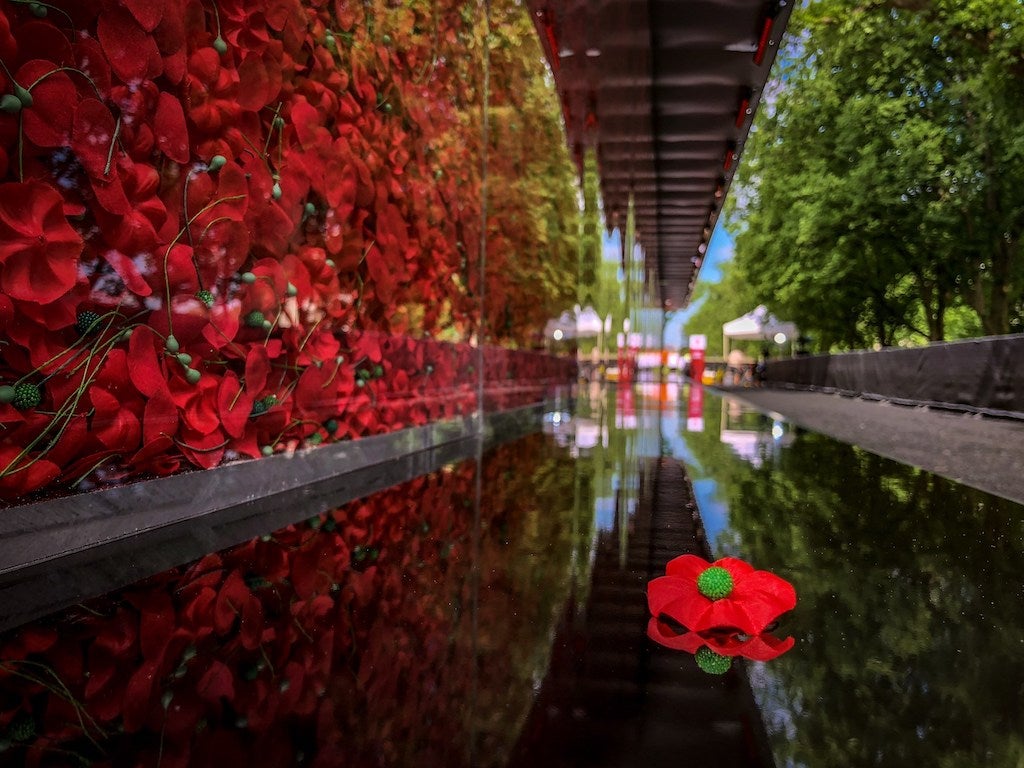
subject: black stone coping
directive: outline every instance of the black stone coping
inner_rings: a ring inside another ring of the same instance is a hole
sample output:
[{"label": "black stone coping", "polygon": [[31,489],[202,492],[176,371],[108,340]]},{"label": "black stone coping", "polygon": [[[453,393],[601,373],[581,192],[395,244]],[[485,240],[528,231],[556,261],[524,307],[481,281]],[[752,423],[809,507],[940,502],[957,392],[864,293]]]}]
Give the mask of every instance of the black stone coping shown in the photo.
[{"label": "black stone coping", "polygon": [[29,504],[0,511],[0,632],[10,629],[73,604],[272,531],[438,469],[451,462],[474,458],[482,436],[485,446],[502,443],[539,430],[542,416],[554,403],[540,403],[483,416],[475,415],[290,453]]},{"label": "black stone coping", "polygon": [[921,405],[942,409],[1024,420],[1024,387],[1020,386],[1024,372],[1024,334],[935,343],[922,347],[867,350],[768,361],[765,383],[775,387],[854,396],[906,405]]}]

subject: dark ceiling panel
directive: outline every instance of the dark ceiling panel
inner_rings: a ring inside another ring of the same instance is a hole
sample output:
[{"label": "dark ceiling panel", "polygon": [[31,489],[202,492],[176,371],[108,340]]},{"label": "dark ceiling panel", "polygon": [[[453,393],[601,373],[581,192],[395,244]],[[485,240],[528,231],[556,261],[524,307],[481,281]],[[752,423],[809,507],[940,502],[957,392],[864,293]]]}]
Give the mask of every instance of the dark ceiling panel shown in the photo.
[{"label": "dark ceiling panel", "polygon": [[585,148],[595,147],[601,171],[605,211],[611,225],[623,224],[629,198],[633,194],[639,238],[647,250],[648,270],[665,307],[682,307],[688,302],[713,224],[720,211],[791,8],[792,0],[528,0],[561,96],[569,144],[580,166]]}]

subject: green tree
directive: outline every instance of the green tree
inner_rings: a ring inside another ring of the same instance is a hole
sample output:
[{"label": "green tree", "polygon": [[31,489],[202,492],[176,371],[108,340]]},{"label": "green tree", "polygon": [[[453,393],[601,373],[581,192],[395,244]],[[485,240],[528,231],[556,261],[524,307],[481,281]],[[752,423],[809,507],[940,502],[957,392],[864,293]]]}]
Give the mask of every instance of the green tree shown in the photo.
[{"label": "green tree", "polygon": [[[1012,0],[859,0],[817,0],[793,13],[794,41],[780,59],[780,74],[749,139],[738,177],[743,193],[730,203],[733,222],[738,220],[737,257],[757,299],[798,323],[827,346],[889,345],[903,339],[940,340],[972,325],[963,323],[958,306],[972,307],[984,333],[1007,333],[1021,323],[1024,295],[1024,270],[1018,262],[1024,210],[1024,187],[1014,182],[1024,174],[1024,82],[1019,78],[1024,40],[1024,7]],[[959,318],[952,330],[945,323],[951,310]]]},{"label": "green tree", "polygon": [[722,328],[723,324],[740,316],[749,311],[755,304],[751,288],[741,268],[734,262],[725,262],[720,266],[721,280],[716,283],[699,282],[693,300],[700,306],[687,321],[684,328],[687,335],[700,334],[706,335],[708,344],[706,354],[710,357],[720,357],[723,353]]}]

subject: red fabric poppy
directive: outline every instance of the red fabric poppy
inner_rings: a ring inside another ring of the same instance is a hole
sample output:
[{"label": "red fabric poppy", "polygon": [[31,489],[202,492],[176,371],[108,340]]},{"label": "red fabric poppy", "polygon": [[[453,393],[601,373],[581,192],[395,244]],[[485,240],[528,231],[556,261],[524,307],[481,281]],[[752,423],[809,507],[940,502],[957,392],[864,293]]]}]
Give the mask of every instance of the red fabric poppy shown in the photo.
[{"label": "red fabric poppy", "polygon": [[53,302],[72,289],[76,282],[78,260],[82,246],[82,238],[66,221],[61,195],[51,187],[36,180],[23,183],[0,184],[0,286],[9,297],[44,304]]},{"label": "red fabric poppy", "polygon": [[[652,580],[648,585],[648,602],[651,614],[655,617],[666,615],[691,631],[702,632],[717,629],[732,628],[748,635],[758,635],[782,614],[796,606],[796,592],[791,584],[769,572],[756,570],[746,562],[735,558],[724,558],[712,563],[694,555],[681,555],[668,564],[665,576]],[[723,569],[731,576],[732,587],[726,596],[717,599],[705,596],[698,587],[698,578],[711,567]]]},{"label": "red fabric poppy", "polygon": [[781,639],[768,633],[750,636],[734,632],[676,632],[666,623],[651,616],[647,633],[652,640],[666,647],[694,654],[702,647],[706,646],[719,655],[733,657],[738,656],[757,661],[768,661],[777,657],[791,649],[795,643],[794,638]]}]

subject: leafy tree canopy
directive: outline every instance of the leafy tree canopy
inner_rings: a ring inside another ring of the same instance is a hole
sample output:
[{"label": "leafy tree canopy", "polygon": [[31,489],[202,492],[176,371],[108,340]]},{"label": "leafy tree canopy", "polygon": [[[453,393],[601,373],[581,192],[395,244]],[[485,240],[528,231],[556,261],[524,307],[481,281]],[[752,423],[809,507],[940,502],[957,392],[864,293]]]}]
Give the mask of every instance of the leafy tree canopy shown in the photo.
[{"label": "leafy tree canopy", "polygon": [[747,145],[730,213],[737,236],[737,260],[755,298],[798,324],[824,347],[854,347],[1020,330],[1024,315],[1024,269],[1019,260],[1024,217],[1024,95],[1024,6],[1013,0],[816,0],[793,12],[791,43],[779,58],[779,71]]}]

